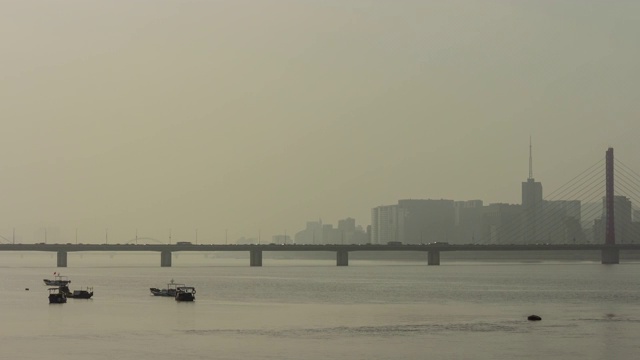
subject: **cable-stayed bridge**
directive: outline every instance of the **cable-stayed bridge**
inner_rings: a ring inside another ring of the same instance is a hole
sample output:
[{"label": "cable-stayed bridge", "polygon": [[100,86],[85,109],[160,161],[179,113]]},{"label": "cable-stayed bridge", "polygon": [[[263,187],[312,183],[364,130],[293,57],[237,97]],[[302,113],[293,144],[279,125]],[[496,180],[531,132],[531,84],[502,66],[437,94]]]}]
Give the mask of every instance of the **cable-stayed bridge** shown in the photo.
[{"label": "cable-stayed bridge", "polygon": [[[636,221],[634,203],[640,204],[640,175],[622,162],[614,159],[612,147],[606,151],[606,157],[600,160],[543,199],[540,187],[540,197],[525,204],[524,195],[522,209],[514,215],[502,217],[474,244],[451,245],[443,241],[429,244],[347,245],[340,244],[322,245],[261,245],[195,245],[185,242],[172,245],[160,244],[159,240],[148,238],[137,238],[123,245],[111,244],[17,244],[1,235],[0,251],[48,251],[57,253],[57,267],[67,267],[67,252],[90,251],[143,251],[160,253],[160,266],[171,267],[172,253],[205,251],[210,252],[222,251],[249,252],[249,266],[262,266],[262,252],[303,251],[335,252],[337,266],[348,266],[350,252],[363,251],[375,252],[384,251],[411,251],[426,252],[428,265],[440,265],[440,252],[451,251],[478,252],[483,251],[600,251],[602,264],[618,264],[620,251],[640,251],[640,221]],[[139,239],[152,240],[154,244],[137,245]],[[591,223],[591,234],[586,234],[583,225]],[[583,204],[595,204],[595,206],[583,206]]]},{"label": "cable-stayed bridge", "polygon": [[[604,157],[548,195],[543,200],[541,184],[534,182],[531,175],[527,183],[523,183],[523,203],[517,212],[501,214],[504,216],[478,242],[483,244],[569,245],[576,244],[608,245],[612,248],[621,245],[629,245],[640,244],[640,211],[633,204],[640,204],[640,175],[621,161],[614,159],[613,148],[609,148]],[[609,256],[603,255],[603,263],[619,263],[618,251],[612,251]],[[602,251],[609,254],[606,246]]]}]

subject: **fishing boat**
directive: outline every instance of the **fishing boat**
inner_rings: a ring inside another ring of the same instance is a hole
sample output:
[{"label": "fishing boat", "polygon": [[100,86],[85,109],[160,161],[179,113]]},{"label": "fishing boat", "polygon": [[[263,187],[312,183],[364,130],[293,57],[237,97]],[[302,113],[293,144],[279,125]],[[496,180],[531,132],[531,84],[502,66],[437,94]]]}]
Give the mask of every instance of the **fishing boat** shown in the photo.
[{"label": "fishing boat", "polygon": [[65,303],[67,302],[67,298],[65,294],[59,287],[54,287],[56,288],[50,288],[48,289],[49,293],[49,296],[48,296],[50,304]]},{"label": "fishing boat", "polygon": [[93,296],[93,288],[91,287],[86,287],[86,289],[75,290],[71,291],[68,287],[69,286],[63,285],[65,286],[60,286],[60,290],[64,293],[67,298],[89,299]]},{"label": "fishing boat", "polygon": [[196,291],[194,287],[186,286],[181,286],[176,289],[175,300],[178,301],[194,301],[195,297]]},{"label": "fishing boat", "polygon": [[69,280],[67,276],[63,276],[59,273],[58,272],[54,272],[54,278],[52,279],[43,279],[45,285],[52,286],[60,286],[67,285],[72,281],[70,280]]},{"label": "fishing boat", "polygon": [[167,284],[167,288],[163,289],[155,288],[150,288],[151,293],[155,296],[175,297],[177,288],[185,286],[185,284],[176,283],[172,278],[171,281]]}]

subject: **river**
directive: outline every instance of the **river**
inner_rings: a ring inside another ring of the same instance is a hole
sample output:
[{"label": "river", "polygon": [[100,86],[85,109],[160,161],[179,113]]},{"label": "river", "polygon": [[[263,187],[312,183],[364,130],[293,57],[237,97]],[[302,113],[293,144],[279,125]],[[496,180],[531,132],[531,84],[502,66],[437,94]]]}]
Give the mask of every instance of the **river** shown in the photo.
[{"label": "river", "polygon": [[[419,261],[352,260],[348,267],[335,267],[335,261],[319,260],[265,259],[262,267],[248,267],[248,260],[208,257],[201,255],[181,255],[171,268],[160,268],[158,255],[114,256],[100,254],[70,255],[69,268],[55,268],[55,259],[49,254],[0,254],[1,293],[0,300],[0,347],[3,359],[63,358],[67,360],[128,359],[337,359],[632,359],[640,352],[640,262],[606,265],[587,261],[531,262],[491,262],[451,261],[438,266],[428,266]],[[90,300],[71,299],[65,304],[48,304],[47,291],[42,279],[52,277],[55,270],[72,279],[71,289],[92,286],[96,295]],[[197,287],[196,302],[180,303],[172,299],[152,296],[148,288],[166,286],[170,279]],[[532,314],[540,315],[543,321],[531,322],[525,318]]]}]

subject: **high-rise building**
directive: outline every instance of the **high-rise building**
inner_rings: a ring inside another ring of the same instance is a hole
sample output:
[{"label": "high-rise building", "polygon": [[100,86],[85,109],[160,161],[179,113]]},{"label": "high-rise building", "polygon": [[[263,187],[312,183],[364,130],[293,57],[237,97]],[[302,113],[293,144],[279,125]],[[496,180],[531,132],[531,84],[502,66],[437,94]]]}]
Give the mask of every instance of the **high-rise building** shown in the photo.
[{"label": "high-rise building", "polygon": [[323,244],[323,225],[321,220],[319,221],[310,221],[306,223],[306,228],[303,230],[295,234],[294,238],[296,244]]},{"label": "high-rise building", "polygon": [[545,243],[556,243],[560,244],[573,243],[581,243],[585,241],[585,236],[581,224],[581,200],[553,200],[553,201],[543,201],[543,212],[538,224],[538,233]]},{"label": "high-rise building", "polygon": [[350,218],[343,219],[338,221],[338,228],[340,231],[347,232],[355,232],[356,228],[355,220],[356,219],[348,217]]},{"label": "high-rise building", "polygon": [[523,208],[534,208],[540,206],[543,199],[543,191],[541,182],[536,182],[534,178],[528,178],[526,182],[522,182],[522,204]]},{"label": "high-rise building", "polygon": [[523,230],[522,232],[523,236],[522,242],[527,243],[535,243],[539,242],[540,236],[540,222],[543,210],[543,194],[542,185],[540,182],[536,182],[533,176],[532,153],[532,145],[530,139],[529,176],[526,182],[522,182],[522,199],[523,221],[522,220]]},{"label": "high-rise building", "polygon": [[452,243],[463,244],[476,243],[476,241],[480,239],[483,227],[483,200],[470,200],[468,201],[454,201],[454,207],[455,215],[454,215],[455,237],[449,242]]},{"label": "high-rise building", "polygon": [[522,206],[513,204],[495,203],[483,207],[483,230],[479,242],[486,244],[511,244],[518,243],[522,228],[521,224],[522,216]]},{"label": "high-rise building", "polygon": [[430,199],[408,199],[397,202],[403,216],[399,220],[400,236],[400,241],[407,244],[422,244],[434,242],[447,242],[454,237],[454,201],[442,199],[438,200]]},{"label": "high-rise building", "polygon": [[400,208],[396,205],[388,205],[384,206],[379,206],[372,209],[371,228],[371,244],[386,244],[391,241],[399,241],[399,227],[398,225]]},{"label": "high-rise building", "polygon": [[[617,244],[632,243],[636,240],[633,236],[637,234],[637,223],[632,222],[632,204],[629,198],[622,196],[614,196],[614,219],[615,239]],[[602,203],[602,214],[601,218],[595,220],[593,230],[595,243],[605,243],[606,212],[606,198],[603,198]]]},{"label": "high-rise building", "polygon": [[[630,199],[624,196],[614,196],[614,201],[615,233],[616,243],[620,244],[629,243],[631,242],[631,232],[632,210],[632,205]],[[603,200],[603,210],[606,205],[606,200]],[[604,209],[602,213],[607,213]]]}]

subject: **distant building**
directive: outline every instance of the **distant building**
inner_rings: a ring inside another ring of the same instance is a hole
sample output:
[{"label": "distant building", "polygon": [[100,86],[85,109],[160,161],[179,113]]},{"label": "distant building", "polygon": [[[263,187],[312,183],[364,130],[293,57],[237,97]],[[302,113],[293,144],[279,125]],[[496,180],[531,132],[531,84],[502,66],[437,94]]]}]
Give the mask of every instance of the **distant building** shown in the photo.
[{"label": "distant building", "polygon": [[553,201],[544,201],[543,211],[542,216],[538,224],[539,228],[537,232],[540,236],[537,241],[547,243],[561,244],[572,243],[584,243],[586,238],[581,226],[581,201],[577,200],[555,200]]},{"label": "distant building", "polygon": [[[636,238],[640,232],[640,223],[632,221],[633,219],[633,212],[631,200],[624,196],[614,196],[614,227],[616,243],[620,244],[640,242],[640,238]],[[594,221],[593,231],[594,237],[594,243],[605,243],[606,205],[606,198],[603,197],[602,202],[602,214],[601,218]]]},{"label": "distant building", "polygon": [[532,145],[530,139],[529,175],[526,182],[522,182],[522,189],[521,193],[522,197],[522,232],[518,233],[519,239],[512,239],[517,243],[521,242],[526,244],[530,244],[540,242],[542,228],[544,227],[542,219],[543,214],[543,191],[541,182],[536,182],[533,176]]},{"label": "distant building", "polygon": [[521,205],[498,203],[494,203],[483,208],[483,229],[479,243],[488,244],[515,244],[520,242],[522,230],[523,209]]},{"label": "distant building", "polygon": [[522,242],[526,244],[538,243],[544,230],[543,207],[543,201],[542,184],[529,177],[527,181],[522,183],[522,207],[523,215],[522,228],[523,230],[521,239],[515,239],[516,242]]},{"label": "distant building", "polygon": [[338,228],[334,228],[332,224],[323,224],[322,221],[314,222],[308,222],[305,229],[295,234],[295,244],[301,244],[364,244],[369,242],[369,235],[363,230],[361,226],[356,226],[355,218],[350,218],[338,220]]},{"label": "distant building", "polygon": [[291,240],[290,236],[286,235],[275,235],[273,236],[272,237],[272,243],[279,244],[293,244],[292,240]]},{"label": "distant building", "polygon": [[584,228],[590,228],[593,224],[594,220],[602,217],[602,202],[589,202],[587,203],[581,203],[581,222]]},{"label": "distant building", "polygon": [[541,182],[537,182],[532,178],[528,178],[526,182],[522,182],[522,204],[523,208],[530,208],[534,207],[538,205],[542,202],[543,198],[543,191]]},{"label": "distant building", "polygon": [[398,221],[401,211],[398,205],[390,205],[386,206],[379,206],[372,209],[371,228],[371,244],[386,244],[391,241],[400,241],[399,226]]},{"label": "distant building", "polygon": [[421,200],[408,199],[410,200],[400,200],[397,205],[401,210],[402,217],[399,218],[400,232],[400,236],[398,240],[406,244],[420,244],[436,242],[448,242],[453,239],[454,233],[454,200],[435,200],[431,199]]},{"label": "distant building", "polygon": [[559,213],[566,217],[570,217],[580,222],[581,220],[581,200],[554,200],[552,201],[544,201],[544,211],[552,216],[557,216]]},{"label": "distant building", "polygon": [[475,243],[481,237],[483,226],[483,208],[484,206],[482,200],[472,200],[468,201],[454,201],[454,237],[448,242],[455,244],[468,244]]},{"label": "distant building", "polygon": [[316,222],[314,221],[307,222],[305,229],[295,234],[295,244],[324,244],[323,227],[321,220]]},{"label": "distant building", "polygon": [[[386,205],[373,208],[369,233],[371,244],[386,244],[390,242],[400,242],[406,244],[424,244],[434,242],[448,242],[454,244],[538,244],[543,243],[560,244],[604,242],[604,204],[588,203],[584,204],[579,200],[544,200],[542,183],[534,180],[532,162],[532,146],[530,142],[529,176],[521,185],[521,204],[490,204],[486,207],[481,200],[457,201],[449,200],[415,199],[399,200],[397,205]],[[637,242],[640,242],[640,210],[634,209],[629,199],[619,196],[615,196],[615,221],[616,243],[628,243],[636,241],[634,235],[638,236]],[[353,227],[353,223],[339,223],[338,228]],[[593,227],[588,231],[584,230]]]},{"label": "distant building", "polygon": [[355,219],[349,217],[349,218],[341,220],[338,221],[338,229],[347,233],[352,233],[356,231],[356,224]]},{"label": "distant building", "polygon": [[405,200],[399,200],[397,205],[381,206],[372,209],[371,240],[372,244],[386,244],[390,242],[401,242],[405,244],[417,244],[433,242],[447,242],[455,237],[454,224],[454,200],[410,199]]}]

